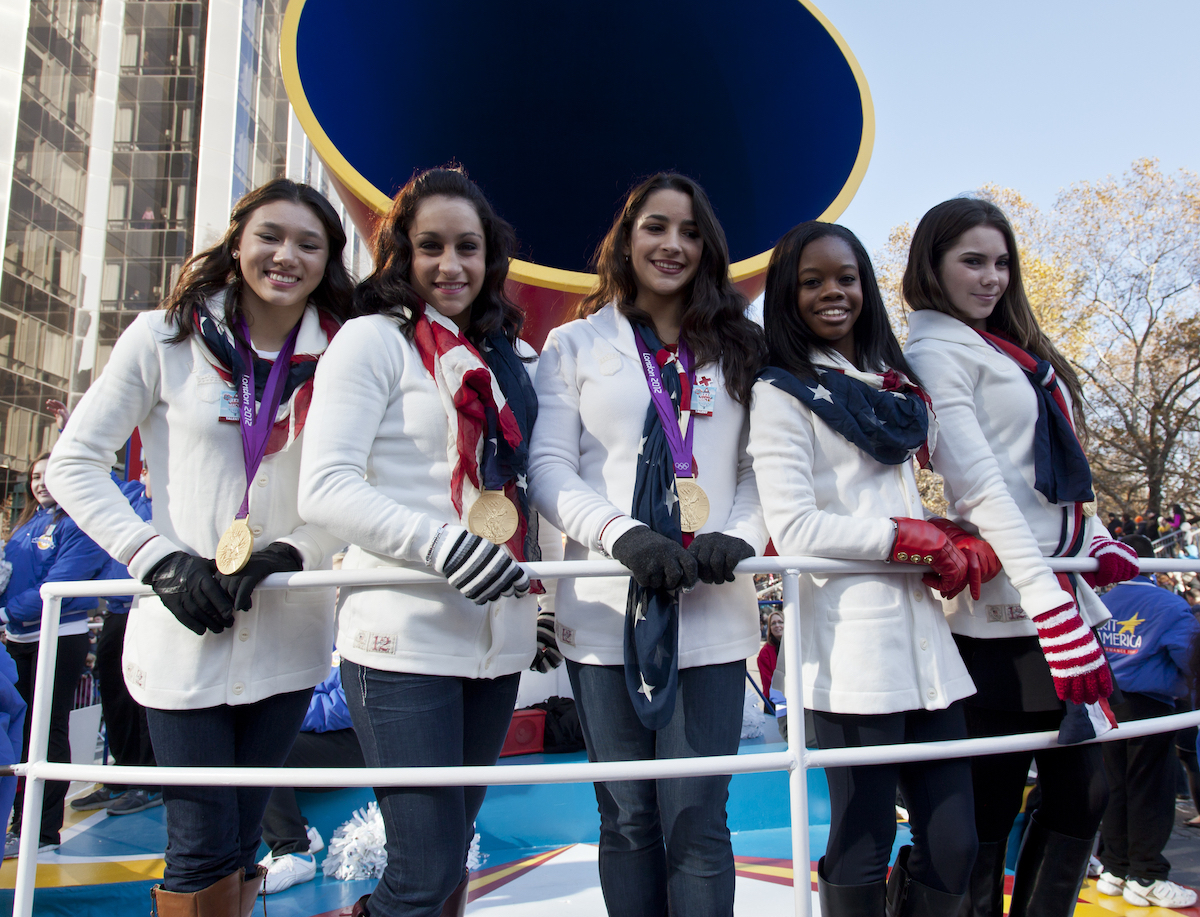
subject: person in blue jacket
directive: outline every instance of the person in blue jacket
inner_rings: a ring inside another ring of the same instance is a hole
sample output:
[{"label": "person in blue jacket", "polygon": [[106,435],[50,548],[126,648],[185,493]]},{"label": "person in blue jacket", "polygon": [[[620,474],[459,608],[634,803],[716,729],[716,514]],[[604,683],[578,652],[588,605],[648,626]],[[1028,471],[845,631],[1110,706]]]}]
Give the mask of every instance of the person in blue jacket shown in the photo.
[{"label": "person in blue jacket", "polygon": [[[87,536],[57,504],[44,482],[48,453],[35,459],[29,471],[25,504],[3,554],[12,567],[12,575],[0,599],[0,618],[7,630],[7,648],[17,668],[16,688],[27,705],[32,705],[42,614],[41,586],[48,582],[90,580],[102,576],[110,557]],[[84,669],[89,646],[88,617],[99,606],[96,597],[63,599],[58,634],[58,651],[52,695],[48,752],[48,761],[70,763],[69,716],[77,683]],[[39,851],[56,849],[59,843],[67,781],[47,781],[45,787],[39,837]],[[5,842],[5,857],[16,856],[22,824],[21,793],[17,796],[12,827]],[[23,731],[24,749],[29,747],[30,718],[26,718]]]},{"label": "person in blue jacket", "polygon": [[[340,667],[335,662],[330,676],[315,688],[301,730],[284,765],[288,767],[364,767],[365,762],[351,719],[341,681]],[[272,894],[313,879],[316,872],[315,854],[325,845],[315,828],[310,828],[298,805],[294,788],[280,787],[272,790],[262,822],[264,842],[270,846],[270,854],[259,863],[268,869],[263,894]]]},{"label": "person in blue jacket", "polygon": [[[96,643],[96,670],[108,744],[117,766],[155,766],[156,762],[149,733],[145,708],[133,699],[125,684],[122,665],[122,649],[132,596],[113,596],[106,600],[107,613]],[[162,804],[162,789],[158,786],[130,787],[103,783],[86,795],[72,800],[70,806],[77,811],[106,810],[109,815],[131,814]],[[149,522],[153,516],[147,465],[143,465],[139,480],[126,481],[113,474],[113,479],[140,518]],[[110,557],[103,579],[127,579],[132,578],[125,565]]]},{"label": "person in blue jacket", "polygon": [[[1169,732],[1104,743],[1101,749],[1110,792],[1101,827],[1102,848],[1099,855],[1103,870],[1096,885],[1101,895],[1121,896],[1132,905],[1183,908],[1196,904],[1197,894],[1168,880],[1170,865],[1163,852],[1174,824],[1177,758],[1173,752],[1174,733]],[[1151,576],[1141,575],[1116,586],[1101,598],[1113,616],[1099,628],[1100,640],[1124,699],[1111,707],[1120,723],[1174,713],[1175,701],[1188,693],[1189,649],[1200,628],[1187,602],[1170,591],[1157,586]],[[1134,535],[1121,539],[1143,557],[1154,557],[1153,546],[1146,536]]]},{"label": "person in blue jacket", "polygon": [[[0,645],[0,766],[10,766],[20,761],[23,749],[23,734],[27,708],[26,703],[16,688],[17,670],[15,663],[4,647]],[[0,824],[7,824],[17,789],[18,777],[0,777]]]}]

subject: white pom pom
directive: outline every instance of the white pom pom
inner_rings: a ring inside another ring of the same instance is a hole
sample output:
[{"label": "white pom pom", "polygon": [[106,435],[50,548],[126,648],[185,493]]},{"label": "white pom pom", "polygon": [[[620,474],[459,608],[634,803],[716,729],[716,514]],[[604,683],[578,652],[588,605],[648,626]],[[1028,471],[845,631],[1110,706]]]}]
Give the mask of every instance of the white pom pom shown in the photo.
[{"label": "white pom pom", "polygon": [[766,717],[759,708],[759,698],[754,689],[750,688],[745,692],[741,733],[741,739],[757,738],[764,735],[764,724]]},{"label": "white pom pom", "polygon": [[328,852],[322,866],[324,876],[343,880],[378,878],[382,876],[387,860],[385,831],[381,815],[376,802],[370,802],[367,807],[354,812],[351,819],[337,829],[328,844]]}]

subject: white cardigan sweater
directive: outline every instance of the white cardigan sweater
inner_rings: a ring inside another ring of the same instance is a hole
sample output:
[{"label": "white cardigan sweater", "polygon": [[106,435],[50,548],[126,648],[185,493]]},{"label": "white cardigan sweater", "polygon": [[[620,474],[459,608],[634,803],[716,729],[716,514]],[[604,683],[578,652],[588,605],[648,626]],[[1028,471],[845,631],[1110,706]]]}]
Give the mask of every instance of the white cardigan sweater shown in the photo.
[{"label": "white cardigan sweater", "polygon": [[[551,331],[543,348],[536,378],[540,416],[533,435],[530,467],[531,493],[538,510],[568,536],[565,560],[600,559],[610,555],[615,540],[641,523],[630,518],[638,455],[650,397],[631,323],[610,304],[584,320],[572,321]],[[719,368],[703,367],[703,372],[715,376],[713,416],[694,418],[694,450],[699,470],[698,481],[710,500],[710,516],[701,531],[719,531],[744,540],[760,555],[767,540],[747,446],[748,411],[728,394]],[[760,646],[757,603],[752,577],[743,575],[728,584],[701,584],[679,598],[679,668],[730,662],[756,654]],[[556,636],[565,657],[584,664],[619,665],[624,663],[623,633],[629,577],[561,579],[556,596]]]},{"label": "white cardigan sweater", "polygon": [[[105,369],[78,404],[55,448],[48,467],[48,487],[81,528],[140,579],[164,556],[180,550],[206,558],[214,557],[218,540],[239,509],[246,481],[239,424],[218,421],[221,393],[233,388],[222,381],[192,338],[178,345],[166,342],[175,332],[162,311],[142,313],[118,340]],[[237,612],[233,629],[197,636],[179,623],[156,596],[140,597],[131,608],[124,645],[123,668],[130,694],[142,705],[162,709],[188,709],[252,703],[277,694],[310,688],[329,675],[334,594],[332,589],[256,592],[250,612]],[[257,548],[280,540],[298,549],[306,569],[327,569],[341,542],[321,529],[303,522],[295,500],[304,431],[290,447],[265,458],[250,490],[249,519]],[[134,511],[109,476],[112,460],[136,426],[140,431],[153,493],[153,522],[144,522]],[[314,307],[304,313],[295,352],[320,355],[328,345]]]},{"label": "white cardigan sweater", "polygon": [[[318,366],[301,470],[300,501],[302,514],[352,544],[343,562],[343,571],[406,566],[428,571],[424,562],[436,533],[446,523],[461,524],[450,501],[449,424],[437,387],[414,345],[404,337],[393,317],[373,315],[354,319],[344,325]],[[490,678],[522,671],[534,656],[537,607],[536,596],[503,597],[484,606],[476,605],[444,581],[428,586],[348,587],[340,591],[337,646],[342,658],[370,668],[418,674]],[[518,353],[531,357],[533,350],[519,342]],[[447,321],[430,308],[430,321]]]},{"label": "white cardigan sweater", "polygon": [[[921,709],[940,709],[976,691],[957,650],[935,593],[901,563],[893,574],[801,576],[800,617],[804,706],[821,711],[854,714],[882,714]],[[894,540],[894,517],[925,518],[911,463],[883,465],[843,437],[800,401],[770,383],[759,381],[753,388],[750,444],[768,529],[780,555],[807,555],[856,560],[887,560]],[[820,364],[846,369],[854,368],[842,357],[820,355]]]},{"label": "white cardigan sweater", "polygon": [[[944,477],[951,520],[988,541],[1003,564],[1003,572],[983,587],[980,601],[975,602],[967,591],[944,606],[953,632],[980,639],[1037,635],[1032,617],[1071,601],[1044,559],[1054,553],[1066,526],[1069,538],[1073,524],[1073,504],[1051,504],[1034,488],[1033,437],[1038,401],[1026,374],[1012,358],[998,351],[967,324],[932,309],[911,312],[905,353],[929,394],[942,432],[932,458],[933,468]],[[1081,615],[1091,628],[1111,617],[1092,589],[1078,577],[1078,596]],[[1087,518],[1082,554],[1086,554],[1098,522]],[[1063,389],[1069,406],[1071,395]]]}]

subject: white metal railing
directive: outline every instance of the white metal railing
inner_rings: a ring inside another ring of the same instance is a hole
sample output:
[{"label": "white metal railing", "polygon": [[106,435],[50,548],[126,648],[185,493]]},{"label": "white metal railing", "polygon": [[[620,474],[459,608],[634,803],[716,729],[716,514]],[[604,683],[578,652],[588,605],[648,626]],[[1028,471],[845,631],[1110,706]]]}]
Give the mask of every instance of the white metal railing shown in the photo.
[{"label": "white metal railing", "polygon": [[[27,762],[10,769],[26,779],[13,917],[31,917],[36,874],[39,824],[45,780],[75,780],[118,784],[359,787],[372,786],[520,785],[788,771],[795,915],[809,917],[811,909],[806,768],[916,761],[1057,747],[1055,732],[914,744],[805,751],[803,716],[790,717],[786,752],[618,762],[409,768],[268,768],[130,767],[52,763],[46,760],[53,677],[57,654],[57,635],[62,598],[152,594],[151,588],[132,580],[47,583],[42,587],[43,609]],[[774,557],[746,559],[736,568],[741,574],[772,573],[783,574],[784,645],[789,664],[785,671],[785,694],[800,710],[799,575],[803,573],[897,573],[897,566],[878,562],[843,561],[812,557]],[[361,571],[318,571],[271,575],[261,583],[262,589],[307,588],[359,585],[443,583],[445,578],[422,569],[394,569]],[[533,562],[524,566],[532,577],[542,579],[629,575],[617,561]],[[1126,723],[1098,741],[1133,737],[1200,724],[1200,711]],[[1142,559],[1144,572],[1200,571],[1200,561]],[[1092,559],[1050,558],[1055,571],[1089,572],[1098,566]],[[914,566],[902,570],[920,576],[926,569]]]}]

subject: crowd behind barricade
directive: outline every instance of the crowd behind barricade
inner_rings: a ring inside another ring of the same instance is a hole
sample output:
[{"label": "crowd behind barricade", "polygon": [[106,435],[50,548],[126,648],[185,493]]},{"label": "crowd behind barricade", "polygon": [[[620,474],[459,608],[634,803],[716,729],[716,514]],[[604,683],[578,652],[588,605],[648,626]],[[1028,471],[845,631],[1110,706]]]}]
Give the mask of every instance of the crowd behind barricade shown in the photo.
[{"label": "crowd behind barricade", "polygon": [[[816,222],[793,227],[771,253],[761,327],[730,277],[726,238],[702,187],[680,174],[658,173],[631,190],[593,258],[598,284],[537,353],[520,336],[525,317],[503,286],[516,235],[460,167],[418,172],[397,195],[375,234],[373,273],[356,285],[343,266],[344,231],[328,201],[312,188],[279,178],[238,201],[223,239],[189,259],[163,308],[138,316],[75,411],[55,403],[62,436],[30,469],[26,505],[5,548],[0,758],[15,762],[25,747],[45,582],[132,577],[153,587],[153,596],[111,601],[93,638],[97,599],[64,600],[50,724],[49,760],[68,761],[67,718],[84,668],[95,672],[110,751],[118,764],[235,766],[494,765],[505,742],[522,672],[565,665],[590,761],[736,754],[748,674],[786,735],[786,666],[799,668],[807,738],[825,749],[1056,730],[1057,748],[1029,753],[827,770],[832,825],[817,871],[822,912],[830,917],[1001,915],[1009,833],[1025,817],[1009,914],[1070,915],[1100,835],[1098,890],[1136,905],[1193,905],[1195,893],[1171,882],[1162,849],[1174,814],[1172,736],[1081,745],[1118,725],[1189,705],[1196,629],[1192,580],[1157,585],[1139,572],[1139,556],[1197,556],[1185,516],[1098,519],[1087,457],[1083,389],[1071,365],[1040,329],[1024,292],[1015,237],[1005,215],[989,202],[963,197],[934,206],[915,229],[903,282],[910,332],[898,344],[867,252],[847,228]],[[163,880],[151,893],[158,915],[250,915],[258,897],[313,878],[322,844],[287,789],[99,785],[68,804],[117,816],[165,804],[168,842]],[[611,915],[732,915],[736,875],[725,811],[729,776],[598,783],[600,885]],[[463,914],[481,787],[376,788],[388,861],[376,888],[353,906],[354,917]],[[778,581],[733,574],[739,562],[768,550],[783,554],[891,562],[888,573],[801,576],[799,659],[784,659]],[[427,567],[435,584],[256,592],[268,574],[330,568],[337,556],[345,570]],[[524,561],[616,558],[631,576],[531,582]],[[58,847],[67,784],[47,782],[38,850]],[[111,461],[136,428],[145,456],[141,482],[114,475]],[[945,480],[946,518],[923,508],[916,468],[931,467]],[[1096,573],[1054,574],[1050,557],[1093,557]],[[914,837],[892,863],[899,796]],[[18,804],[5,847],[15,855],[23,825]],[[1036,764],[1036,805],[1026,804],[1026,779]],[[1181,754],[1198,786],[1194,749]]]}]

